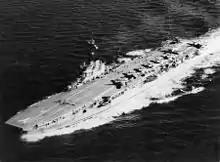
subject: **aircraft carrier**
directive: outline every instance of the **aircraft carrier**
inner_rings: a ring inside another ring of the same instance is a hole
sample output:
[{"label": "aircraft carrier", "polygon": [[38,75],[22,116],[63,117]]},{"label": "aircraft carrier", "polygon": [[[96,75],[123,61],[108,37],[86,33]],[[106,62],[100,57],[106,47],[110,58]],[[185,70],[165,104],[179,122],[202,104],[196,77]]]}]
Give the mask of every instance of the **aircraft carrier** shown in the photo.
[{"label": "aircraft carrier", "polygon": [[[200,54],[200,49],[204,47],[200,44],[193,41],[183,42],[177,38],[170,41],[167,41],[166,44],[159,48],[150,51],[144,50],[142,51],[140,56],[130,57],[126,60],[122,60],[108,67],[100,59],[94,59],[90,60],[90,64],[81,66],[85,69],[81,76],[74,84],[70,85],[66,91],[50,96],[43,100],[28,106],[28,108],[19,112],[5,122],[8,124],[17,127],[22,128],[23,131],[45,131],[53,129],[61,129],[65,127],[71,127],[80,122],[88,119],[94,116],[114,107],[114,103],[112,101],[116,100],[120,103],[120,98],[132,90],[133,96],[136,91],[134,91],[135,88],[140,87],[156,79],[158,75],[178,66],[180,64],[187,60],[195,57]],[[98,48],[92,39],[92,41],[88,43],[96,49]],[[91,58],[95,55],[94,51],[91,52]]]}]

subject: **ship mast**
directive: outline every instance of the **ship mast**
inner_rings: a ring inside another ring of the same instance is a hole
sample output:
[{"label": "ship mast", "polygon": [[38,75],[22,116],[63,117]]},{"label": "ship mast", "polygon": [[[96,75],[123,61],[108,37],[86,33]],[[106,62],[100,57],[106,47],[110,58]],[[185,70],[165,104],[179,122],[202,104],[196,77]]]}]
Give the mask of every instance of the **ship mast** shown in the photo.
[{"label": "ship mast", "polygon": [[87,41],[89,48],[89,56],[90,60],[93,60],[94,56],[96,51],[99,47],[96,45],[93,32],[92,33],[91,39]]}]

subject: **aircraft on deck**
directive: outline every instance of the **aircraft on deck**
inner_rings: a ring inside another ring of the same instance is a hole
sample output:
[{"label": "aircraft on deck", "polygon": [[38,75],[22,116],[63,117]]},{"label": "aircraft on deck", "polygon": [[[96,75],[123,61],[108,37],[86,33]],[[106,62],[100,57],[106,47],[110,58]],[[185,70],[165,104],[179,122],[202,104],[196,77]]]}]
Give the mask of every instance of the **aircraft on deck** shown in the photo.
[{"label": "aircraft on deck", "polygon": [[198,43],[192,42],[194,43],[187,43],[188,45],[196,48],[199,49],[203,46],[202,45]]},{"label": "aircraft on deck", "polygon": [[109,84],[104,84],[107,85],[112,85],[116,86],[117,89],[120,89],[123,85],[124,84],[120,81],[116,80],[111,80],[111,83]]},{"label": "aircraft on deck", "polygon": [[136,71],[134,72],[140,72],[138,73],[142,72],[140,69],[136,68],[132,70]]},{"label": "aircraft on deck", "polygon": [[152,68],[154,66],[151,64],[142,64],[143,67],[148,68]]},{"label": "aircraft on deck", "polygon": [[155,64],[159,64],[160,62],[157,60],[150,60],[151,62]]},{"label": "aircraft on deck", "polygon": [[123,73],[122,73],[126,78],[130,79],[134,78],[135,80],[136,78],[133,74]]}]

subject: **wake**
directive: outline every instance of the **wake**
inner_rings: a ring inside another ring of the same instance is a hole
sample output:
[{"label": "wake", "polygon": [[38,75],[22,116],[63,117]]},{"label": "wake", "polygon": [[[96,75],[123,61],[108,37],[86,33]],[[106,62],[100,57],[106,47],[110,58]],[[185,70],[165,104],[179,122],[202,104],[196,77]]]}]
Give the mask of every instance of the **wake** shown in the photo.
[{"label": "wake", "polygon": [[[120,99],[120,103],[113,101],[113,103],[116,102],[114,107],[105,111],[97,115],[90,119],[88,119],[68,128],[64,128],[57,130],[52,130],[45,132],[38,133],[29,132],[21,136],[22,140],[29,142],[35,142],[47,137],[64,135],[65,134],[70,134],[78,130],[94,128],[113,121],[116,119],[120,118],[120,116],[126,113],[131,113],[132,111],[148,107],[150,104],[155,103],[161,104],[170,102],[175,100],[185,95],[189,95],[198,93],[205,90],[206,87],[187,84],[186,80],[196,75],[197,70],[203,71],[196,77],[201,81],[209,79],[209,82],[212,75],[217,71],[215,67],[220,67],[220,47],[218,43],[220,40],[220,28],[211,31],[200,37],[191,39],[196,42],[201,43],[205,48],[201,50],[201,54],[194,58],[186,61],[177,67],[178,68],[170,69],[168,72],[160,74],[157,79],[143,86],[130,91],[129,94],[123,95]],[[144,52],[140,50],[138,51],[129,52],[129,55],[139,55]],[[133,93],[134,91],[136,95],[132,95]],[[188,41],[187,39],[182,41]]]}]

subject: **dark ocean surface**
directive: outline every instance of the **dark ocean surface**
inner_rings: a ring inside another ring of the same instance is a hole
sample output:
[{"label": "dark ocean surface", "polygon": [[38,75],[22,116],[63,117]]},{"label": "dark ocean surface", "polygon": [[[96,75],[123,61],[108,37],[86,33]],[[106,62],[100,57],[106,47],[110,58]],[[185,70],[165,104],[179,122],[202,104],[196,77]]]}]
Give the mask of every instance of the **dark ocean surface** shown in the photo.
[{"label": "dark ocean surface", "polygon": [[166,104],[157,104],[129,114],[139,116],[134,119],[117,121],[89,130],[63,136],[47,138],[35,143],[28,143],[20,140],[21,132],[16,128],[3,124],[6,120],[20,110],[24,109],[29,105],[43,98],[56,92],[60,92],[78,76],[79,66],[88,56],[88,48],[86,42],[93,32],[100,49],[97,54],[110,63],[120,48],[123,52],[139,49],[158,47],[162,41],[173,36],[188,38],[194,37],[205,33],[210,29],[220,27],[220,1],[216,0],[107,0],[61,0],[0,0],[0,162],[14,162],[19,161],[28,162],[32,161],[41,162],[64,162],[105,161],[160,162],[216,162],[220,160],[220,138],[220,71],[212,76],[212,82],[205,84],[206,90],[197,94],[185,96]]}]

